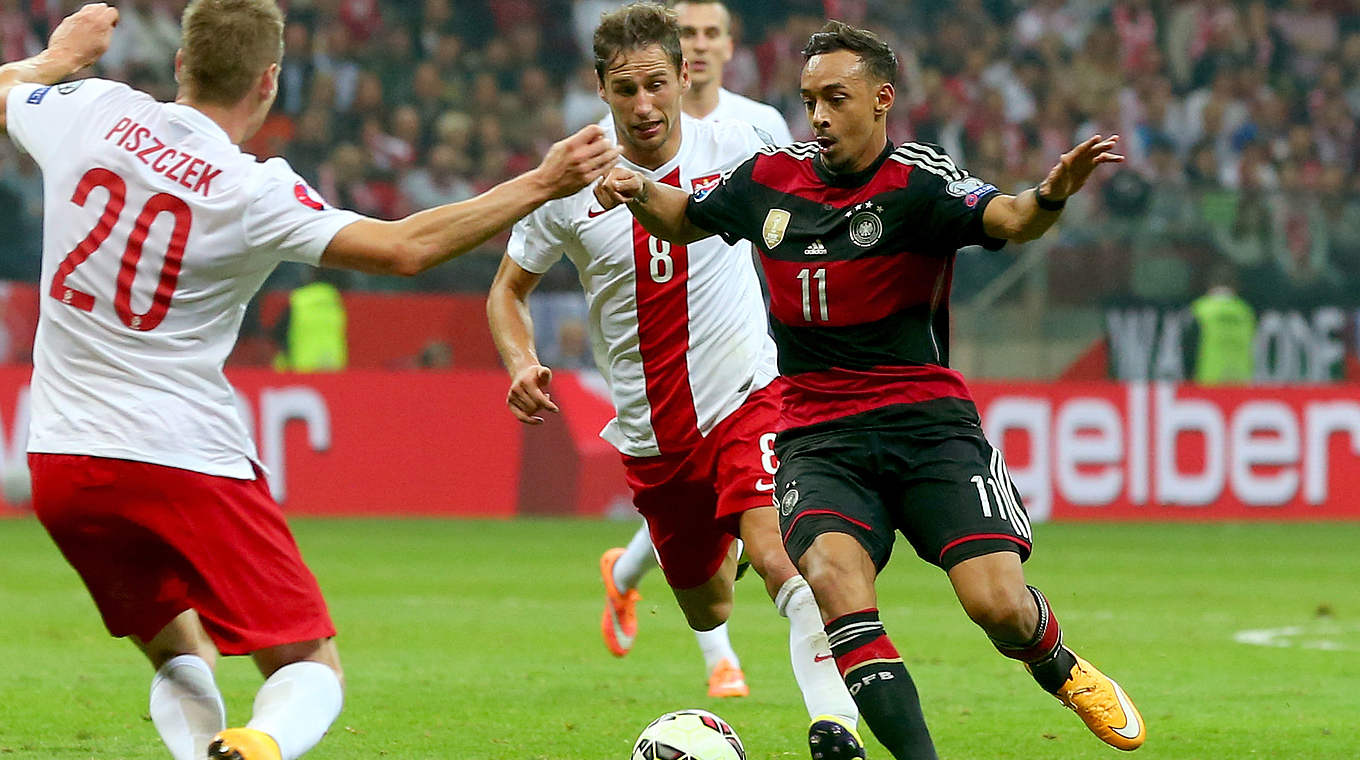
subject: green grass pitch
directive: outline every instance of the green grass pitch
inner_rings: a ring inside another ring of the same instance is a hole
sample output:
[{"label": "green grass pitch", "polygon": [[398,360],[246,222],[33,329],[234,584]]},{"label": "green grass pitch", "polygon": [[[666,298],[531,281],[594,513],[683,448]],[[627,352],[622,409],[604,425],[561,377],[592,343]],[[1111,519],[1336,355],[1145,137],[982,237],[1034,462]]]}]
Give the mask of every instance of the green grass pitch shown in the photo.
[{"label": "green grass pitch", "polygon": [[[301,520],[294,525],[305,554],[325,589],[338,625],[349,690],[346,709],[331,734],[308,758],[457,758],[461,760],[624,760],[641,726],[662,712],[688,707],[712,708],[735,725],[753,759],[806,758],[805,714],[786,660],[786,629],[756,582],[742,581],[730,630],[753,691],[747,700],[708,700],[698,651],[658,573],[644,580],[640,635],[629,658],[613,659],[599,640],[598,554],[630,537],[633,523],[530,520],[512,522]],[[1360,758],[1360,525],[1195,525],[1041,525],[1028,577],[1051,597],[1072,647],[1119,679],[1138,702],[1150,729],[1144,759]],[[107,760],[167,758],[145,713],[150,669],[128,643],[108,639],[79,581],[33,520],[0,520],[0,759]],[[999,657],[961,612],[941,574],[902,545],[879,583],[884,619],[918,684],[941,756],[944,760],[1071,759],[1116,757],[1025,676],[1017,664]],[[243,723],[259,680],[249,662],[233,657],[218,668],[233,723]],[[1276,646],[1256,646],[1234,640],[1244,630]],[[871,742],[869,758],[888,760],[887,753]]]}]

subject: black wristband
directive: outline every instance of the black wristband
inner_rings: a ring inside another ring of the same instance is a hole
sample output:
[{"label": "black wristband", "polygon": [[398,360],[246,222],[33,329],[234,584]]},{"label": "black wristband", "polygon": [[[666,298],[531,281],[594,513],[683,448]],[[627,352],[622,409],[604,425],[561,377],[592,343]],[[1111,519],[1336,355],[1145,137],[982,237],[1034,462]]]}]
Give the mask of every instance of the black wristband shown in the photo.
[{"label": "black wristband", "polygon": [[1051,200],[1044,197],[1036,186],[1034,191],[1036,203],[1040,209],[1047,211],[1059,211],[1063,209],[1067,199],[1055,200]]}]

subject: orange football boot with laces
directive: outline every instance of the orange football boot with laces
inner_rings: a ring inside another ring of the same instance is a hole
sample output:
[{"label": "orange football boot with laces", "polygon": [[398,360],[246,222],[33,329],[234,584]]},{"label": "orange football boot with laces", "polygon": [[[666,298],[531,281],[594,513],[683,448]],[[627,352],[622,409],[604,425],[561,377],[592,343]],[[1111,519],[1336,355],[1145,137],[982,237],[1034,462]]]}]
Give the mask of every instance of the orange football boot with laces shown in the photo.
[{"label": "orange football boot with laces", "polygon": [[613,568],[618,559],[626,551],[621,546],[607,550],[600,558],[600,571],[606,594],[606,599],[601,622],[601,630],[604,641],[610,652],[617,657],[624,657],[630,651],[637,633],[636,603],[642,598],[636,588],[621,593],[614,581]]},{"label": "orange football boot with laces", "polygon": [[1124,751],[1136,750],[1143,744],[1146,736],[1146,727],[1135,705],[1119,685],[1082,658],[1074,654],[1076,662],[1067,681],[1059,689],[1055,695],[1065,706],[1073,710],[1096,736],[1111,746]]}]

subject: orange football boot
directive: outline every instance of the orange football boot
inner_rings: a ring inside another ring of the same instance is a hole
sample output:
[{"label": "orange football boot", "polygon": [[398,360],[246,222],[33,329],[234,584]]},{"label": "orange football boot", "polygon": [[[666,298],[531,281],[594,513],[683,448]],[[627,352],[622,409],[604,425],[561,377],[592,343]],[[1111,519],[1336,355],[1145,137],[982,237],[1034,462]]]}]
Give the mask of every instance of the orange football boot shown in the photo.
[{"label": "orange football boot", "polygon": [[714,668],[709,677],[708,695],[715,698],[744,697],[749,696],[749,688],[745,680],[743,671],[729,659],[723,658]]},{"label": "orange football boot", "polygon": [[614,565],[626,549],[620,547],[608,549],[600,558],[600,570],[606,593],[606,598],[601,623],[601,630],[604,641],[610,652],[617,657],[624,657],[630,651],[637,633],[636,603],[641,599],[640,593],[634,588],[622,593],[616,586],[613,574]]},{"label": "orange football boot", "polygon": [[1136,750],[1143,744],[1146,736],[1146,727],[1135,705],[1119,685],[1082,658],[1074,654],[1076,661],[1069,678],[1059,689],[1055,695],[1065,706],[1073,710],[1096,736],[1111,746],[1124,751]]},{"label": "orange football boot", "polygon": [[207,756],[210,760],[281,760],[281,753],[275,740],[266,733],[251,728],[230,728],[218,733],[208,747]]}]

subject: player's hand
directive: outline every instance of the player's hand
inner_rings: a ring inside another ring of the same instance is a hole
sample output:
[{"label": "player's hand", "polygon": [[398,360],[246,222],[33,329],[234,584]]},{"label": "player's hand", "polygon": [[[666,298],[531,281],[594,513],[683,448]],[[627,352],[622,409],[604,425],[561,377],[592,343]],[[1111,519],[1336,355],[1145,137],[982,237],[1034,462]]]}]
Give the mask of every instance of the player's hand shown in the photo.
[{"label": "player's hand", "polygon": [[594,186],[594,195],[605,211],[638,199],[645,203],[646,181],[641,174],[623,167],[614,167]]},{"label": "player's hand", "polygon": [[574,194],[596,180],[615,163],[619,154],[617,148],[605,138],[605,131],[597,125],[588,125],[572,135],[554,144],[545,156],[537,170],[541,178],[547,185],[552,198],[560,198]]},{"label": "player's hand", "polygon": [[94,63],[108,48],[113,30],[118,21],[118,9],[101,2],[85,5],[64,19],[52,33],[48,45],[48,51],[69,61],[76,71]]},{"label": "player's hand", "polygon": [[507,396],[507,405],[516,418],[523,423],[534,425],[543,424],[544,420],[539,414],[544,411],[559,412],[559,408],[553,403],[547,390],[553,373],[549,368],[535,364],[524,368],[514,375],[511,387]]},{"label": "player's hand", "polygon": [[1051,170],[1038,189],[1041,196],[1047,200],[1058,201],[1064,200],[1080,190],[1097,166],[1106,163],[1118,163],[1125,160],[1125,156],[1110,152],[1115,148],[1120,138],[1117,134],[1104,139],[1101,135],[1095,135],[1063,154],[1059,162]]}]

